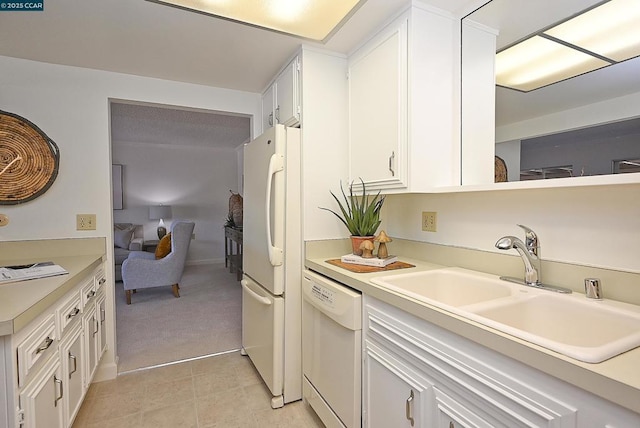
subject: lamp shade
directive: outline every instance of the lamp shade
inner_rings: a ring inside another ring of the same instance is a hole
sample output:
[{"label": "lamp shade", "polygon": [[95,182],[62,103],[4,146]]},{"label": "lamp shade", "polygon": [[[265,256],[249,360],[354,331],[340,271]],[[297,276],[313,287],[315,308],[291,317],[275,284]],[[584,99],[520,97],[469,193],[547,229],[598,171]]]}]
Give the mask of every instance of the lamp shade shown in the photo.
[{"label": "lamp shade", "polygon": [[160,205],[156,206],[149,206],[149,220],[157,220],[171,218],[172,212],[171,206],[165,205]]}]

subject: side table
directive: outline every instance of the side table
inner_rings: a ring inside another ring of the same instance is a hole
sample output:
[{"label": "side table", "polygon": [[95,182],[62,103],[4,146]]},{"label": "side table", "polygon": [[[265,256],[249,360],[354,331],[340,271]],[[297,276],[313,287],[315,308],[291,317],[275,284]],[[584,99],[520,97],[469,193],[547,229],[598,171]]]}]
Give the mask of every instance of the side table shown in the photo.
[{"label": "side table", "polygon": [[144,242],[142,246],[143,251],[149,252],[153,252],[155,253],[158,243],[159,245],[159,240],[148,240]]},{"label": "side table", "polygon": [[243,233],[242,229],[229,227],[225,227],[225,267],[229,267],[231,273],[236,272],[238,282],[242,279],[242,257],[243,253],[242,249],[243,239]]}]

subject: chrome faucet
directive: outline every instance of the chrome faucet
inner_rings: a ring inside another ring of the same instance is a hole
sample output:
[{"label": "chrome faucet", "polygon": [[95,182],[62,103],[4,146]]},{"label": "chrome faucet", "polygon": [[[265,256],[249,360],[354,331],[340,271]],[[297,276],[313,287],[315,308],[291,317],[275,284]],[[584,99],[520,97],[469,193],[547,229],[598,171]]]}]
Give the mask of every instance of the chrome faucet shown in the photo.
[{"label": "chrome faucet", "polygon": [[503,250],[516,249],[522,258],[525,265],[525,278],[524,280],[526,284],[536,286],[541,282],[541,274],[540,251],[539,241],[534,231],[526,226],[518,224],[525,232],[525,242],[514,236],[506,236],[501,238],[496,242],[495,246],[499,249]]},{"label": "chrome faucet", "polygon": [[525,242],[514,236],[505,236],[499,239],[495,244],[496,248],[503,250],[516,249],[524,262],[525,270],[524,281],[519,279],[508,277],[499,277],[510,282],[522,283],[525,285],[562,293],[571,293],[571,289],[544,284],[541,281],[541,270],[540,247],[539,240],[535,232],[526,226],[518,224],[525,232]]}]

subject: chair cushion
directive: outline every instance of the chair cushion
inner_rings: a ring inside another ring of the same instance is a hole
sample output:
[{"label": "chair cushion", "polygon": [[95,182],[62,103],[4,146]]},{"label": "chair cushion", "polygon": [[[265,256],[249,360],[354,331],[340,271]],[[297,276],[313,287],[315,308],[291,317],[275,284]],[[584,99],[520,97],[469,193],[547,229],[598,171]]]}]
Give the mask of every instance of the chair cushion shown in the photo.
[{"label": "chair cushion", "polygon": [[117,265],[122,265],[123,261],[127,258],[131,251],[116,247],[114,249],[114,264]]},{"label": "chair cushion", "polygon": [[158,244],[156,248],[155,255],[156,259],[161,259],[168,255],[171,251],[171,232],[163,237]]},{"label": "chair cushion", "polygon": [[134,229],[133,227],[124,229],[116,228],[114,230],[114,246],[119,248],[128,249],[133,235]]}]

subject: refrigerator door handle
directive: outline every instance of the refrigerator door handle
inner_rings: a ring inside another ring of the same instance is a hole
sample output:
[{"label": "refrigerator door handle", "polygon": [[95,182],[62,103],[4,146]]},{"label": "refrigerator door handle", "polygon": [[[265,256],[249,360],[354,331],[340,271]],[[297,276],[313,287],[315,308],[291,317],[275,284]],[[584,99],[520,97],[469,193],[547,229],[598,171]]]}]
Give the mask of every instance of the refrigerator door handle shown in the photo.
[{"label": "refrigerator door handle", "polygon": [[273,303],[269,299],[256,293],[248,287],[248,284],[246,280],[241,280],[241,284],[243,288],[248,294],[251,297],[257,301],[267,306],[271,305]]},{"label": "refrigerator door handle", "polygon": [[283,262],[283,249],[274,246],[273,243],[271,231],[271,221],[270,217],[271,209],[271,191],[273,176],[278,172],[284,170],[284,155],[273,154],[270,159],[268,173],[266,189],[265,218],[266,218],[267,244],[269,259],[272,266],[280,266]]}]

